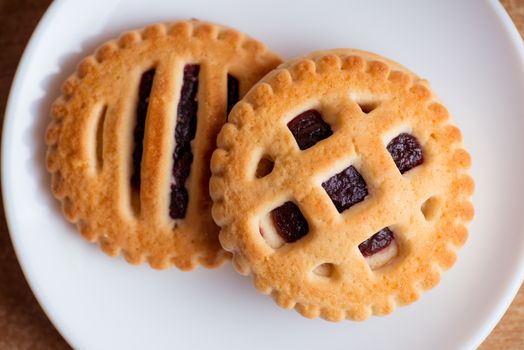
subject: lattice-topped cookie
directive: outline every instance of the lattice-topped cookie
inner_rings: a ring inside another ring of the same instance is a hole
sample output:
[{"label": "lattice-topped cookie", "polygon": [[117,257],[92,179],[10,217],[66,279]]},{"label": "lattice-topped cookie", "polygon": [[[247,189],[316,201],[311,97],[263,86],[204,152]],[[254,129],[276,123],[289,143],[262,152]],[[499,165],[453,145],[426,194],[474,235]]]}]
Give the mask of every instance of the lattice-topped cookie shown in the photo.
[{"label": "lattice-topped cookie", "polygon": [[213,217],[221,228],[220,240],[224,248],[233,253],[233,263],[240,273],[253,275],[255,285],[261,292],[272,295],[277,303],[284,308],[295,308],[306,317],[321,317],[334,321],[345,319],[364,320],[372,314],[380,315],[392,312],[396,305],[410,304],[419,297],[419,292],[437,285],[441,270],[453,266],[457,250],[467,239],[466,223],[472,219],[473,207],[469,200],[475,185],[467,173],[471,156],[463,149],[460,131],[452,125],[448,112],[431,92],[427,83],[396,63],[374,54],[350,49],[317,52],[283,64],[256,84],[234,108],[218,136],[217,148],[211,160],[210,192],[214,201]]},{"label": "lattice-topped cookie", "polygon": [[280,58],[260,43],[234,30],[198,21],[183,21],[174,23],[160,24],[123,34],[118,40],[108,42],[79,64],[77,72],[63,83],[63,95],[53,104],[53,120],[48,129],[46,139],[48,145],[47,168],[52,174],[52,187],[54,195],[61,200],[66,217],[76,223],[83,236],[91,241],[97,241],[109,256],[122,253],[130,263],[139,263],[146,260],[155,268],[164,268],[174,264],[182,269],[191,269],[198,263],[211,267],[220,264],[227,256],[218,243],[218,229],[211,217],[211,200],[208,190],[210,156],[215,147],[216,135],[225,121],[230,108],[263,76],[281,62]]}]

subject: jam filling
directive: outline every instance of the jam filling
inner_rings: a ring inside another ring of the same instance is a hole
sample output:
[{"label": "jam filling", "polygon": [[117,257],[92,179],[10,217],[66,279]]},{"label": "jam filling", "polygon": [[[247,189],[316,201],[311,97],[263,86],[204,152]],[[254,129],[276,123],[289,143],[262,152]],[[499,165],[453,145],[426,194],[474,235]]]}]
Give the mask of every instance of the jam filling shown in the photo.
[{"label": "jam filling", "polygon": [[140,189],[141,181],[141,163],[143,151],[143,141],[147,114],[153,82],[155,74],[155,69],[144,72],[139,83],[138,98],[138,102],[136,108],[136,123],[133,135],[134,147],[132,158],[133,165],[131,179],[131,185],[133,189],[138,190]]},{"label": "jam filling", "polygon": [[361,243],[358,247],[360,251],[364,257],[368,257],[373,255],[379,252],[389,246],[394,239],[394,233],[387,227],[376,233],[368,239]]},{"label": "jam filling", "polygon": [[401,133],[387,144],[387,148],[393,159],[397,167],[402,174],[417,166],[422,164],[424,162],[422,148],[417,139],[412,135],[405,133]]},{"label": "jam filling", "polygon": [[330,125],[323,120],[321,115],[318,111],[311,109],[300,114],[290,121],[287,125],[295,138],[298,145],[301,150],[305,150],[313,146],[320,141],[327,138],[333,134]]},{"label": "jam filling", "polygon": [[229,74],[227,76],[227,114],[228,116],[230,112],[234,105],[238,102],[239,98],[239,83],[238,79],[233,76]]},{"label": "jam filling", "polygon": [[297,241],[308,233],[309,229],[308,223],[298,207],[295,203],[288,201],[281,206],[274,209],[270,213],[272,220],[277,232],[286,243],[291,243]]},{"label": "jam filling", "polygon": [[190,172],[193,156],[191,148],[191,142],[194,138],[196,133],[198,103],[197,96],[199,82],[198,78],[200,69],[200,65],[190,64],[184,67],[183,78],[183,84],[181,90],[180,98],[177,109],[177,119],[175,131],[175,139],[176,143],[173,155],[173,164],[172,173],[173,177],[171,187],[170,216],[174,219],[184,218],[186,213],[189,197],[185,184]]},{"label": "jam filling", "polygon": [[352,166],[350,166],[341,172],[333,176],[322,184],[322,186],[326,191],[337,209],[339,213],[364,200],[364,199],[368,194],[367,186],[365,181],[358,171]]}]

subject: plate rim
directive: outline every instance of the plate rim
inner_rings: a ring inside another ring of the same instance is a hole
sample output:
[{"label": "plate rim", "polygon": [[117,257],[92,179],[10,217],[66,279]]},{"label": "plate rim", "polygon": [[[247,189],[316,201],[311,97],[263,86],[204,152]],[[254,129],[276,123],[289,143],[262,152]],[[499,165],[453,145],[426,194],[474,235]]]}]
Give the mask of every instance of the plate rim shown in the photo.
[{"label": "plate rim", "polygon": [[[493,331],[511,305],[524,281],[524,255],[521,255],[519,264],[516,268],[516,272],[515,277],[509,285],[503,292],[503,297],[498,299],[495,303],[497,306],[491,317],[476,334],[470,341],[465,344],[474,349],[478,348],[483,342]],[[515,24],[501,3],[496,0],[487,0],[487,2],[498,19],[501,23],[506,35],[508,35],[522,66],[524,67],[524,42]]]},{"label": "plate rim", "polygon": [[[34,272],[30,271],[28,265],[28,257],[20,245],[16,231],[17,225],[14,218],[16,210],[10,196],[7,165],[12,156],[6,146],[12,143],[12,136],[7,131],[11,129],[14,117],[15,103],[20,93],[22,82],[37,46],[45,38],[44,33],[49,24],[65,4],[67,0],[54,0],[39,21],[26,45],[15,72],[10,89],[5,109],[2,132],[0,173],[1,177],[2,199],[8,232],[19,264],[23,274],[35,298],[56,330],[70,346],[83,344],[79,338],[61,322],[59,318],[51,308],[48,299],[31,277]],[[467,348],[476,349],[491,333],[508,309],[518,292],[524,280],[524,254],[520,259],[520,263],[515,268],[515,275],[509,284],[502,292],[502,297],[495,301],[495,307],[488,320],[462,345]],[[493,13],[499,21],[505,33],[510,39],[515,52],[524,68],[524,42],[514,23],[508,13],[500,2],[496,0],[485,0]]]},{"label": "plate rim", "polygon": [[2,200],[8,233],[19,265],[22,271],[24,277],[32,293],[48,319],[67,344],[73,348],[80,343],[70,332],[66,332],[63,326],[58,320],[58,318],[51,309],[45,299],[44,295],[34,283],[25,261],[24,254],[20,248],[17,236],[13,228],[17,226],[13,222],[14,213],[16,210],[8,195],[10,191],[8,187],[7,172],[7,164],[10,157],[6,145],[11,144],[11,135],[6,131],[11,129],[13,111],[15,108],[15,102],[20,92],[21,78],[25,75],[32,56],[38,44],[44,36],[43,33],[49,24],[66,2],[66,0],[54,0],[46,10],[38,22],[29,39],[25,47],[18,64],[10,87],[3,120],[0,150],[0,182],[2,193]]}]

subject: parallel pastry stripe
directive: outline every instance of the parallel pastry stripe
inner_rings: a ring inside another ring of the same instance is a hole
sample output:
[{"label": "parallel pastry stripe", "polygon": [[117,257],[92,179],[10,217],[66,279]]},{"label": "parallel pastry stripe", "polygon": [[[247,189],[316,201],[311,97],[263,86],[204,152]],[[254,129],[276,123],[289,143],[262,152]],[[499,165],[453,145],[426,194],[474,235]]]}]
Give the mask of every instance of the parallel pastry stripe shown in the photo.
[{"label": "parallel pastry stripe", "polygon": [[141,221],[148,222],[155,226],[168,226],[171,222],[169,215],[170,184],[172,176],[173,153],[175,141],[174,137],[176,125],[176,107],[179,101],[180,85],[182,79],[183,63],[175,59],[168,59],[157,64],[154,84],[150,99],[143,147],[144,151],[140,169],[142,178],[146,179],[140,189],[140,211],[138,216]]},{"label": "parallel pastry stripe", "polygon": [[[390,313],[395,306],[410,303],[418,298],[421,290],[430,288],[439,282],[440,270],[452,266],[456,257],[455,250],[463,244],[468,234],[464,225],[472,219],[473,211],[469,198],[473,191],[473,182],[467,173],[471,158],[462,147],[460,131],[450,123],[448,113],[428,88],[427,83],[397,64],[375,55],[356,50],[333,50],[286,63],[264,78],[236,105],[218,137],[218,148],[212,159],[211,194],[214,200],[213,215],[221,230],[220,239],[224,248],[233,253],[234,265],[241,273],[253,275],[255,286],[264,293],[271,294],[279,305],[288,308],[294,307],[306,317],[321,316],[329,320],[364,319],[370,315]],[[259,232],[259,222],[267,213],[289,201],[295,203],[308,222],[310,232],[296,241],[273,248]],[[365,181],[368,193],[359,203],[338,209],[321,184],[352,165]],[[317,110],[334,133],[302,150],[287,125],[295,116],[312,109]],[[423,162],[409,169],[399,168],[387,146],[401,134],[410,134],[422,144]],[[380,249],[397,255],[387,264],[373,264],[363,254]],[[274,168],[265,177],[256,176],[257,162],[265,156],[274,162]],[[396,238],[389,242],[367,241],[387,227]],[[326,264],[330,267],[330,278],[322,282],[312,276],[312,272]]]},{"label": "parallel pastry stripe", "polygon": [[[237,95],[241,98],[253,84],[282,60],[259,43],[234,30],[198,21],[183,21],[174,23],[152,25],[142,30],[125,33],[117,40],[110,41],[80,63],[77,72],[64,83],[62,96],[53,105],[53,120],[48,129],[46,140],[48,146],[47,167],[52,174],[53,194],[61,200],[66,217],[77,224],[82,234],[88,239],[99,243],[104,251],[111,255],[123,254],[130,263],[149,262],[154,268],[165,268],[173,264],[184,270],[193,269],[198,263],[210,267],[220,265],[229,256],[220,247],[217,235],[218,230],[210,215],[211,200],[208,193],[209,160],[215,145],[215,136],[226,119],[228,100],[232,101],[228,88],[228,75],[234,76],[238,80]],[[188,142],[193,156],[188,177],[181,181],[188,194],[187,211],[174,219],[170,216],[171,188],[173,181],[173,156],[176,140],[177,112],[185,65],[200,65],[196,133]],[[151,90],[140,95],[140,83],[145,74]]]},{"label": "parallel pastry stripe", "polygon": [[[140,81],[143,73],[152,67],[144,67],[144,68],[120,78],[114,89],[115,94],[110,97],[104,97],[103,101],[107,104],[102,141],[103,146],[102,171],[95,177],[83,179],[78,182],[87,189],[96,193],[99,182],[106,181],[112,184],[112,191],[105,191],[99,200],[100,206],[110,202],[114,208],[119,210],[126,219],[126,229],[130,229],[127,223],[135,217],[140,206],[140,192],[131,186],[131,180],[133,172],[134,131],[137,117],[136,112],[138,102]],[[73,127],[62,127],[62,140],[67,140],[73,136],[65,133],[76,133],[82,129],[83,118],[81,114]],[[87,192],[79,189],[69,189],[66,198],[80,197],[74,201],[88,201]],[[112,254],[119,254],[119,247],[113,247],[109,239],[102,235],[101,240],[106,248]],[[64,101],[63,105],[70,107],[72,111],[77,108],[76,104],[82,104],[71,97],[69,100]],[[81,145],[93,142],[92,138],[83,139],[79,138],[79,144],[74,146],[81,152],[83,148]],[[96,65],[96,61],[92,58],[87,58],[81,64],[87,66],[87,61],[92,70]],[[71,171],[67,165],[63,165],[58,173],[67,173]],[[93,207],[86,216],[94,214],[97,208]],[[91,233],[87,231],[89,240],[95,240]],[[63,122],[65,126],[71,117],[67,116]],[[82,93],[87,95],[98,89],[94,89]],[[75,158],[83,158],[83,154],[78,154]],[[75,208],[75,212],[79,214],[81,208]],[[93,101],[101,97],[93,95]],[[53,108],[62,104],[57,101]],[[78,95],[80,89],[76,87],[75,91]],[[100,95],[105,92],[101,88]],[[82,221],[79,216],[76,220]],[[69,186],[78,185],[73,183]],[[63,145],[64,151],[67,147]],[[70,116],[73,112],[68,112]],[[78,171],[78,175],[83,172]],[[80,80],[76,84],[80,84]]]}]

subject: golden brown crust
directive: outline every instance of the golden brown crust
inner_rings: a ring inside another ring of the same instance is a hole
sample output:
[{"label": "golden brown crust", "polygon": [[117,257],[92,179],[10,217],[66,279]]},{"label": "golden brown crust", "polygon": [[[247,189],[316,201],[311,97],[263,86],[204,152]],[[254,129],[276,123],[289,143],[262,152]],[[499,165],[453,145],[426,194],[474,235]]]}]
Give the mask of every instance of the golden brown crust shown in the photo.
[{"label": "golden brown crust", "polygon": [[[226,117],[227,74],[231,73],[239,80],[241,97],[258,80],[281,62],[280,58],[260,43],[232,29],[198,21],[181,21],[173,23],[157,24],[123,34],[119,39],[106,42],[94,54],[81,61],[76,72],[63,83],[61,97],[56,100],[52,108],[53,119],[47,130],[47,168],[52,173],[52,192],[62,203],[63,211],[68,220],[76,223],[80,232],[87,240],[99,243],[103,251],[112,256],[121,254],[131,263],[135,264],[147,261],[153,268],[166,268],[173,264],[184,270],[192,269],[199,263],[207,267],[213,267],[222,263],[229,255],[221,249],[218,239],[218,228],[212,220],[210,213],[212,203],[208,193],[209,160],[215,147],[215,138]],[[200,63],[199,106],[196,137],[192,144],[194,158],[188,183],[189,203],[186,218],[174,221],[169,216],[169,184],[171,173],[177,105],[183,66],[188,63]],[[141,189],[137,202],[132,197],[130,185],[132,138],[139,81],[143,72],[153,67],[157,70],[151,94],[144,140]]]},{"label": "golden brown crust", "polygon": [[[351,49],[318,52],[285,63],[266,76],[235,106],[217,138],[218,147],[211,159],[210,193],[214,201],[212,214],[220,229],[220,241],[224,248],[233,253],[233,264],[241,274],[252,274],[256,288],[274,298],[277,304],[285,308],[294,308],[306,317],[320,317],[332,321],[346,319],[363,320],[373,315],[390,314],[397,305],[409,304],[419,298],[420,292],[438,284],[441,270],[450,268],[455,261],[456,251],[467,239],[465,224],[473,218],[473,208],[469,198],[473,194],[474,183],[467,173],[471,160],[461,143],[461,132],[452,124],[447,110],[430,91],[428,83],[394,62],[374,54]],[[295,201],[308,221],[310,230],[308,235],[294,243],[273,250],[259,233],[258,221],[261,216],[288,200]],[[320,183],[355,161],[366,181],[370,193],[363,202],[339,214]],[[319,109],[335,133],[306,151],[300,151],[286,124],[295,116],[310,108]],[[399,255],[382,268],[371,270],[357,246],[384,227],[393,228],[399,247]],[[401,175],[386,148],[387,141],[402,131],[409,131],[417,137],[423,147],[425,163]],[[271,173],[263,178],[255,178],[254,170],[261,154],[266,154],[276,162]],[[317,276],[311,272],[322,263],[333,263],[334,271],[329,278]],[[363,113],[357,102],[374,102],[379,105],[369,114]]]}]

